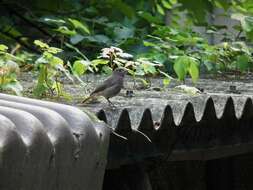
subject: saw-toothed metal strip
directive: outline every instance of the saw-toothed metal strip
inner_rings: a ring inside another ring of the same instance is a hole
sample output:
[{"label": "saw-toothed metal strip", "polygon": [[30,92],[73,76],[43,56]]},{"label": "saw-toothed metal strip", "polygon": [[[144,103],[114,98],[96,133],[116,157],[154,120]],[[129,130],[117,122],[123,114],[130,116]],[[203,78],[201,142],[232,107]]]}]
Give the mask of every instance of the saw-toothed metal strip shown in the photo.
[{"label": "saw-toothed metal strip", "polygon": [[1,178],[0,183],[0,188],[11,190],[21,189],[32,190],[48,190],[97,189],[101,189],[107,156],[107,151],[109,143],[110,131],[103,122],[91,120],[84,112],[74,107],[55,103],[8,95],[0,94],[0,174]]},{"label": "saw-toothed metal strip", "polygon": [[[193,104],[189,102],[185,104],[181,112],[176,116],[171,106],[167,105],[164,110],[160,121],[153,121],[150,108],[145,109],[143,113],[138,126],[131,126],[130,114],[127,109],[123,109],[119,115],[114,132],[125,139],[113,134],[111,140],[109,156],[110,163],[118,162],[120,164],[143,160],[147,158],[159,156],[167,160],[207,160],[246,153],[253,151],[253,106],[251,98],[244,99],[239,102],[241,109],[235,107],[234,100],[230,97],[226,98],[224,105],[218,112],[216,106],[212,97],[208,97],[205,101],[200,112],[196,115]],[[106,111],[100,110],[97,114],[98,117],[106,122],[108,120]]]}]

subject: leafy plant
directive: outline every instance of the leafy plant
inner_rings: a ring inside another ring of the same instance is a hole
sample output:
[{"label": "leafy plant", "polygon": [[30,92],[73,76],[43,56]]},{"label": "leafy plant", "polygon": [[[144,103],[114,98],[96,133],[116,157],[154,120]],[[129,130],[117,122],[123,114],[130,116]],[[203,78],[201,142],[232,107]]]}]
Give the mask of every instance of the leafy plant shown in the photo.
[{"label": "leafy plant", "polygon": [[51,47],[47,44],[41,41],[35,39],[34,44],[37,46],[43,51],[42,55],[37,59],[35,63],[39,70],[39,73],[35,88],[33,92],[35,96],[41,97],[46,95],[49,94],[52,96],[56,95],[58,98],[62,96],[67,99],[70,99],[70,97],[65,91],[64,93],[62,82],[61,84],[60,78],[63,72],[70,80],[73,80],[69,73],[67,69],[65,69],[63,60],[55,55],[63,50],[59,49],[60,48]]},{"label": "leafy plant", "polygon": [[22,61],[21,59],[7,52],[8,51],[8,47],[2,44],[0,44],[0,90],[3,91],[10,90],[17,94],[17,95],[21,95],[23,88],[17,79],[17,75],[19,74],[19,66],[17,62],[15,61]]},{"label": "leafy plant", "polygon": [[147,36],[149,37],[145,42],[144,40],[144,45],[150,49],[147,53],[140,55],[143,57],[145,57],[151,61],[166,65],[169,64],[173,65],[173,68],[179,80],[183,81],[187,75],[189,73],[194,83],[198,80],[199,76],[199,61],[200,55],[198,50],[196,49],[206,43],[204,39],[199,36],[195,33],[189,30],[185,30],[185,31],[169,27],[168,25],[163,27],[159,27],[152,33],[154,34]]}]

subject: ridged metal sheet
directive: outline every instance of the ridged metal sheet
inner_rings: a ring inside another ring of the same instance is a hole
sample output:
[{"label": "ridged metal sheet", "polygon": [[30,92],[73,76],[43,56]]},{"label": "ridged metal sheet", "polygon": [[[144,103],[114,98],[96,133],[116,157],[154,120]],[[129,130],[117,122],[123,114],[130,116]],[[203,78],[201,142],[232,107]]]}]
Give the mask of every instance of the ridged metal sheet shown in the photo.
[{"label": "ridged metal sheet", "polygon": [[93,120],[86,114],[82,111],[74,107],[55,103],[25,98],[0,94],[0,177],[0,189],[14,190],[19,189],[32,190],[36,189],[47,190],[101,189],[106,164],[110,130],[104,123],[97,120]]},{"label": "ridged metal sheet", "polygon": [[[225,97],[220,98],[216,96],[204,99],[195,99],[191,102],[177,102],[165,106],[162,113],[151,113],[157,110],[148,108],[138,115],[137,110],[127,109],[113,111],[113,114],[106,110],[101,110],[96,114],[99,118],[109,123],[116,123],[114,127],[114,132],[127,139],[117,140],[111,140],[111,154],[109,167],[113,167],[115,161],[121,164],[125,164],[144,159],[159,156],[167,160],[207,160],[246,153],[253,151],[253,106],[251,98],[235,97],[237,98]],[[138,122],[134,121],[131,125],[131,115],[135,119],[137,114],[140,118]],[[161,120],[153,120],[152,115],[161,115]],[[126,150],[116,155],[115,149]],[[115,134],[111,139],[119,139]],[[135,113],[134,117],[131,112]],[[158,110],[162,110],[160,106]],[[132,125],[138,123],[138,125]]]}]

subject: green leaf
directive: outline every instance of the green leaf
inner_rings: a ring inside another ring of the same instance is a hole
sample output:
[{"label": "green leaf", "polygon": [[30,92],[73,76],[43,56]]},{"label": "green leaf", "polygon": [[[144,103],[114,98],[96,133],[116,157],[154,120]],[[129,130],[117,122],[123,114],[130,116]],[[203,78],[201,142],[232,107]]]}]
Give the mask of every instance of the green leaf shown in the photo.
[{"label": "green leaf", "polygon": [[34,44],[37,46],[38,46],[43,49],[48,49],[49,47],[49,45],[39,40],[34,40]]},{"label": "green leaf", "polygon": [[79,21],[78,20],[69,18],[70,19],[68,19],[71,24],[72,22],[72,25],[76,28],[74,29],[78,29],[84,34],[90,34],[90,32],[88,26],[84,23],[82,23]]},{"label": "green leaf", "polygon": [[58,32],[59,32],[64,35],[71,36],[73,36],[77,34],[78,33],[74,30],[70,30],[68,27],[64,26],[61,26],[56,29],[54,30]]},{"label": "green leaf", "polygon": [[53,17],[45,17],[38,20],[48,24],[55,25],[59,25],[57,26],[62,25],[66,23],[64,20]]},{"label": "green leaf", "polygon": [[235,13],[237,14],[232,14],[231,17],[233,19],[239,20],[241,24],[243,30],[246,34],[247,38],[253,41],[253,17],[251,16],[247,16],[243,14],[239,13]]},{"label": "green leaf", "polygon": [[54,47],[49,47],[47,50],[49,53],[56,54],[63,51],[62,49]]},{"label": "green leaf", "polygon": [[115,39],[118,40],[124,40],[128,38],[130,38],[134,36],[134,28],[122,26],[117,26],[119,27],[115,27],[113,33],[114,31]]},{"label": "green leaf", "polygon": [[9,90],[10,90],[14,91],[16,95],[21,96],[22,94],[23,88],[21,84],[17,81],[12,81],[14,82],[11,82],[1,87],[4,89]]},{"label": "green leaf", "polygon": [[150,12],[139,11],[138,14],[139,16],[146,20],[150,23],[158,24],[162,24],[162,20],[157,17],[154,16],[149,13]]},{"label": "green leaf", "polygon": [[111,42],[110,38],[109,38],[105,35],[101,34],[97,34],[97,35],[90,36],[86,36],[83,38],[91,42],[95,42],[101,44],[110,44]]},{"label": "green leaf", "polygon": [[109,63],[109,60],[103,59],[95,59],[91,61],[92,65],[96,65],[94,66],[101,65],[105,65]]},{"label": "green leaf", "polygon": [[8,50],[8,47],[2,44],[0,44],[0,51],[4,51],[4,52]]},{"label": "green leaf", "polygon": [[135,14],[135,12],[133,8],[123,1],[121,0],[110,0],[110,2],[112,5],[114,9],[118,10],[128,17],[129,18],[133,18]]},{"label": "green leaf", "polygon": [[153,74],[157,73],[156,69],[153,65],[146,63],[142,63],[141,65],[145,73],[147,74],[151,73],[149,74]]},{"label": "green leaf", "polygon": [[185,79],[189,65],[189,57],[187,56],[181,56],[177,58],[173,66],[174,69],[179,79],[179,80],[183,81]]},{"label": "green leaf", "polygon": [[82,41],[85,37],[83,35],[77,34],[73,36],[70,38],[70,40],[71,44],[75,45]]},{"label": "green leaf", "polygon": [[162,0],[161,2],[164,8],[165,7],[167,9],[171,9],[172,7],[170,3],[166,0]]},{"label": "green leaf", "polygon": [[91,63],[90,61],[82,60],[78,60],[74,62],[73,67],[73,72],[77,74],[79,76],[83,75],[87,70],[88,68]]},{"label": "green leaf", "polygon": [[61,58],[54,56],[51,61],[50,64],[53,66],[60,65],[58,64],[63,65],[64,64],[63,60]]},{"label": "green leaf", "polygon": [[199,78],[199,74],[198,63],[194,60],[192,58],[190,62],[189,73],[191,76],[193,83],[196,83]]},{"label": "green leaf", "polygon": [[156,4],[157,11],[162,15],[165,15],[164,9],[158,4]]},{"label": "green leaf", "polygon": [[250,64],[249,61],[250,63],[250,58],[249,56],[245,54],[246,55],[241,55],[237,57],[236,63],[236,67],[239,68],[240,71],[245,71],[250,68]]},{"label": "green leaf", "polygon": [[164,87],[166,87],[170,84],[171,80],[167,78],[165,78],[164,77],[163,82]]},{"label": "green leaf", "polygon": [[102,67],[102,71],[106,74],[108,74],[108,75],[112,73],[112,68],[107,65],[106,65]]},{"label": "green leaf", "polygon": [[143,45],[147,47],[156,47],[157,45],[158,44],[148,41],[143,41]]},{"label": "green leaf", "polygon": [[222,8],[227,11],[229,9],[231,1],[229,0],[213,0],[214,4],[219,8]]}]

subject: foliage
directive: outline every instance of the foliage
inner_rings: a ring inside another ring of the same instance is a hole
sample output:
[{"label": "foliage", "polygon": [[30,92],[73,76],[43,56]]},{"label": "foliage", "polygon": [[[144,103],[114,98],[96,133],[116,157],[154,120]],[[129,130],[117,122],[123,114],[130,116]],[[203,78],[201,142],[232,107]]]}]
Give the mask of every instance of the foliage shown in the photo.
[{"label": "foliage", "polygon": [[189,73],[194,83],[198,80],[199,76],[199,54],[196,48],[202,44],[206,43],[204,39],[194,33],[194,32],[187,30],[182,31],[177,29],[166,26],[162,27],[158,27],[153,33],[154,34],[147,36],[149,37],[145,42],[144,40],[144,45],[150,49],[147,53],[140,55],[143,57],[145,57],[152,61],[156,62],[160,64],[172,64],[175,72],[180,80],[184,80],[188,72]]},{"label": "foliage", "polygon": [[55,94],[57,95],[57,97],[63,96],[63,97],[68,99],[71,97],[66,93],[65,93],[63,89],[62,84],[60,81],[61,74],[64,73],[69,79],[73,80],[69,74],[68,69],[67,71],[64,67],[64,63],[62,59],[55,55],[63,50],[54,47],[50,47],[49,45],[38,40],[35,40],[34,43],[36,45],[41,49],[43,53],[42,54],[35,62],[36,65],[39,70],[39,74],[34,91],[33,90],[34,95],[39,97],[44,96],[49,92],[51,96]]},{"label": "foliage", "polygon": [[244,42],[223,42],[223,43],[216,45],[212,45],[214,46],[207,45],[203,46],[202,55],[203,64],[206,66],[209,71],[214,70],[224,71],[235,70],[233,71],[238,70],[242,72],[252,70],[253,63],[252,54],[252,48],[248,47]]},{"label": "foliage", "polygon": [[17,79],[17,75],[19,74],[19,66],[17,62],[19,61],[23,61],[21,59],[7,52],[8,51],[8,47],[2,44],[0,44],[0,89],[1,91],[5,90],[9,90],[14,91],[17,95],[21,95],[21,93],[23,89],[21,85]]},{"label": "foliage", "polygon": [[[11,61],[31,64],[36,63],[34,68],[39,68],[38,80],[33,93],[38,96],[43,96],[48,94],[60,96],[66,95],[62,90],[62,84],[59,80],[63,72],[72,80],[71,73],[83,84],[80,77],[88,72],[103,72],[108,74],[116,67],[126,67],[132,76],[137,77],[160,75],[164,76],[164,86],[168,85],[171,79],[170,75],[176,74],[178,79],[182,81],[189,75],[194,83],[198,80],[200,71],[204,70],[210,72],[234,70],[238,70],[242,72],[252,70],[252,65],[253,19],[253,0],[247,0],[141,0],[137,1],[129,0],[107,0],[103,1],[93,0],[63,0],[27,1],[1,0],[0,7],[3,15],[0,19],[0,34],[2,43],[8,43],[11,48],[20,47],[12,54],[8,55],[7,50],[2,50],[1,57],[12,56]],[[239,33],[235,38],[226,32],[227,26],[211,25],[206,18],[212,16],[214,8],[224,9],[224,15],[238,21],[233,28]],[[203,26],[208,36],[217,35],[223,36],[223,42],[219,44],[211,44],[194,30],[194,26]],[[8,58],[2,58],[2,62],[6,62]],[[39,55],[41,56],[35,62],[35,58]],[[33,41],[40,38],[44,41]],[[126,54],[123,50],[130,53]],[[22,59],[22,61],[15,60]]]}]

